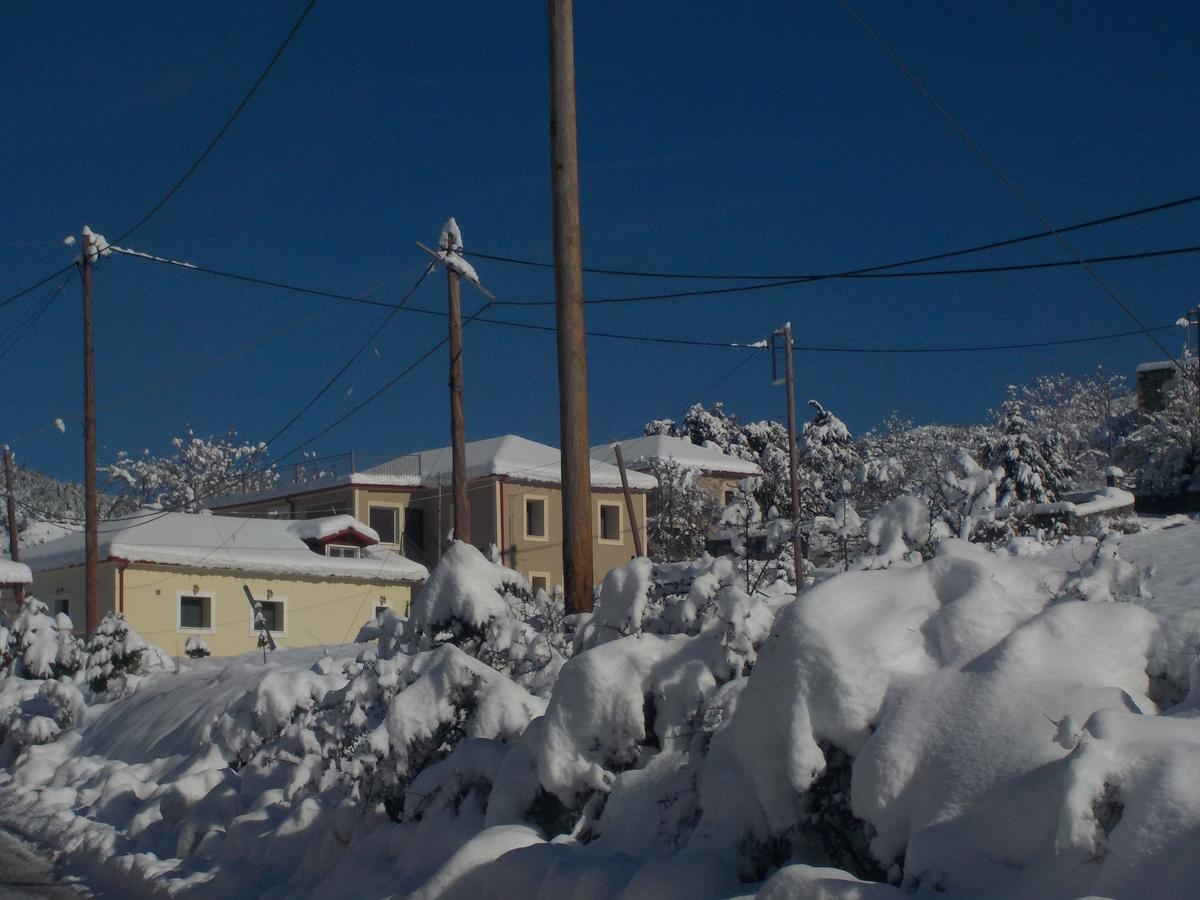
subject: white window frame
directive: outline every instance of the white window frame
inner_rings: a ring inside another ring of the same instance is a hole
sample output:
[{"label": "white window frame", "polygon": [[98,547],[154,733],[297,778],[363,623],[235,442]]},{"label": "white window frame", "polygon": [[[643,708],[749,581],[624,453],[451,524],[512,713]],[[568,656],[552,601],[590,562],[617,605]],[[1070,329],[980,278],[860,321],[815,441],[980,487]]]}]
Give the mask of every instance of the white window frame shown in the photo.
[{"label": "white window frame", "polygon": [[[598,500],[596,504],[596,537],[599,544],[619,546],[624,545],[624,512],[622,503]],[[618,537],[614,539],[603,537],[603,516],[602,511],[605,506],[616,508],[617,512],[617,529]]]},{"label": "white window frame", "polygon": [[[254,600],[263,603],[277,603],[281,604],[284,626],[282,630],[269,630],[272,636],[278,638],[287,638],[290,622],[290,613],[286,596],[273,594],[270,598],[263,595],[255,595]],[[260,632],[254,625],[254,609],[249,607],[249,634],[256,635]]]},{"label": "white window frame", "polygon": [[394,534],[396,539],[392,541],[386,541],[380,538],[380,543],[390,546],[399,546],[403,544],[404,534],[403,530],[404,522],[403,507],[390,504],[376,504],[368,503],[367,526],[375,530],[370,524],[372,510],[376,509],[389,511],[393,513],[395,521]]},{"label": "white window frame", "polygon": [[[362,558],[362,548],[356,545],[337,543],[330,543],[325,546],[326,551],[325,555],[330,558],[354,559],[358,559]],[[339,554],[333,554],[329,552],[332,548],[345,549],[353,551],[351,555]]]},{"label": "white window frame", "polygon": [[534,571],[529,571],[527,575],[530,585],[531,592],[536,596],[536,588],[533,583],[534,578],[541,578],[545,580],[545,592],[549,595],[552,589],[550,572]]},{"label": "white window frame", "polygon": [[[215,634],[216,628],[216,597],[214,593],[205,591],[178,591],[176,595],[176,618],[177,632],[188,634]],[[203,598],[208,600],[210,626],[197,628],[182,626],[182,601],[183,597],[194,598]]]},{"label": "white window frame", "polygon": [[[547,495],[533,494],[523,494],[522,500],[523,535],[524,541],[549,542],[549,499]],[[543,513],[542,517],[543,531],[542,536],[529,534],[529,501],[537,501],[542,503]]]}]

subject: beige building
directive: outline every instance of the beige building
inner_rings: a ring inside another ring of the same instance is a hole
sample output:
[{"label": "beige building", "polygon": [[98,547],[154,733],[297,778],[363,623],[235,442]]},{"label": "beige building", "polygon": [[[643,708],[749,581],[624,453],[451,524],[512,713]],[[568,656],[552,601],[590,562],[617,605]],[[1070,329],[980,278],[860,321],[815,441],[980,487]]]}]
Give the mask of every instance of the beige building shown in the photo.
[{"label": "beige building", "polygon": [[[306,472],[302,479],[286,474],[277,488],[253,496],[224,498],[211,504],[214,509],[229,513],[299,517],[347,512],[370,524],[385,545],[428,566],[435,565],[448,544],[453,525],[450,447],[410,454],[378,465],[341,473]],[[551,589],[562,582],[562,510],[560,452],[556,448],[512,435],[467,443],[468,498],[470,507],[470,542],[481,549],[499,548],[504,564],[523,573],[535,588]],[[657,485],[655,478],[634,471],[628,473],[637,526],[630,522],[623,498],[618,468],[596,460],[591,466],[594,574],[597,583],[611,570],[634,557],[633,527],[639,528],[645,541],[646,498]]]},{"label": "beige building", "polygon": [[[100,612],[121,611],[136,631],[174,656],[183,654],[188,637],[202,639],[216,656],[235,655],[255,650],[258,638],[253,611],[244,588],[249,586],[279,647],[346,643],[384,605],[406,614],[413,590],[427,578],[426,568],[381,546],[376,533],[351,517],[341,516],[296,521],[148,511],[100,523]],[[80,634],[84,629],[84,540],[81,531],[26,550],[22,560],[32,571],[32,594],[49,606],[51,614],[66,613]]]},{"label": "beige building", "polygon": [[697,472],[696,482],[709,492],[722,508],[732,502],[740,481],[744,478],[763,475],[760,467],[755,463],[727,454],[713,446],[699,446],[686,439],[664,435],[650,435],[596,446],[591,449],[592,460],[611,463],[615,461],[614,445],[619,442],[626,467],[634,471],[648,473],[657,465],[672,462]]}]

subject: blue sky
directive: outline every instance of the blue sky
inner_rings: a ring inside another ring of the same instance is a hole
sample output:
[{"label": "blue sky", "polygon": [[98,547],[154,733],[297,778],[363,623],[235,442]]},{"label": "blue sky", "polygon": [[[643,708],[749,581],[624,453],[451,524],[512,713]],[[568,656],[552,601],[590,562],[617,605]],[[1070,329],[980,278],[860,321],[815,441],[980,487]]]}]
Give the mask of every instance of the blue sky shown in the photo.
[{"label": "blue sky", "polygon": [[[687,271],[836,271],[1036,231],[1038,224],[834,0],[817,3],[579,3],[576,16],[585,265]],[[550,259],[545,4],[421,4],[320,2],[267,82],[203,168],[128,245],[209,266],[395,302],[425,265],[414,241],[432,242],[447,215],[458,217],[468,250]],[[70,261],[60,238],[86,224],[112,237],[131,225],[187,167],[241,98],[304,5],[298,0],[249,4],[24,5],[8,10],[0,42],[0,71],[5,87],[4,202],[0,204],[0,296]],[[1193,3],[858,3],[860,12],[1056,225],[1197,193],[1200,85],[1195,60],[1200,14]],[[117,257],[96,273],[100,460],[122,449],[160,449],[187,426],[204,435],[235,427],[247,438],[268,437],[342,364],[387,311],[289,294]],[[589,308],[589,328],[707,340],[754,341],[790,319],[802,344],[874,346],[989,343],[1101,334],[1133,327],[1082,271],[1062,270],[953,279],[830,282],[715,298]],[[1055,370],[1083,373],[1099,363],[1124,372],[1161,354],[1143,337],[1051,350],[936,356],[798,355],[799,398],[818,397],[861,433],[895,410],[921,421],[978,421],[1003,398],[1005,385]],[[597,341],[589,343],[592,443],[638,432],[642,422],[720,399],[744,417],[783,417],[782,388],[772,387],[765,355],[725,378],[743,352]],[[63,477],[80,477],[79,281],[73,278],[19,348],[5,358],[0,440],[14,441],[20,460]],[[473,324],[466,345],[468,438],[511,432],[557,442],[554,339],[548,335]],[[395,455],[448,442],[445,356],[438,356],[311,449]],[[401,314],[349,376],[278,442],[287,450],[349,409],[443,336],[444,320]],[[1149,325],[1170,323],[1197,299],[1200,259],[1192,256],[1103,266],[1104,277]],[[1196,244],[1198,206],[1071,236],[1080,251],[1096,255]],[[550,272],[478,261],[485,283],[504,300],[552,298]],[[589,276],[590,297],[678,290],[680,283]],[[964,261],[1002,263],[1064,256],[1047,240]],[[41,291],[0,311],[0,337],[36,307]],[[413,304],[444,308],[444,278],[429,278]],[[550,307],[503,311],[504,316],[551,324]],[[45,429],[56,415],[68,420],[66,436]]]}]

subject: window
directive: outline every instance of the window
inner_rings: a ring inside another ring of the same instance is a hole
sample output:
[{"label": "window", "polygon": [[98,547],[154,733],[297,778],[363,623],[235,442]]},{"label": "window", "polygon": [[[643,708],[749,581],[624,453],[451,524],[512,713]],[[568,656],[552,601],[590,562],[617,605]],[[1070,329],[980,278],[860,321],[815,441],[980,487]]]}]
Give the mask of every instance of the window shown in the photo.
[{"label": "window", "polygon": [[601,543],[623,544],[621,530],[621,506],[617,504],[605,503],[601,502],[598,506],[599,522],[598,527],[599,539]]},{"label": "window", "polygon": [[549,573],[541,573],[529,572],[529,579],[532,593],[536,596],[539,590],[549,594]]},{"label": "window", "polygon": [[381,543],[394,544],[398,542],[399,528],[398,524],[399,518],[399,509],[395,507],[369,506],[369,526],[377,532]]},{"label": "window", "polygon": [[213,595],[181,594],[178,598],[178,626],[180,630],[198,630],[211,631],[213,627]]},{"label": "window", "polygon": [[281,601],[272,600],[268,601],[259,601],[259,604],[265,625],[268,630],[272,632],[280,632],[284,631],[284,606]]},{"label": "window", "polygon": [[359,547],[350,545],[334,544],[330,544],[326,546],[326,554],[328,557],[349,558],[360,558],[361,554]]},{"label": "window", "polygon": [[70,598],[61,596],[53,599],[53,611],[55,616],[62,614],[70,617],[71,613],[70,608]]},{"label": "window", "polygon": [[736,497],[736,491],[734,490],[728,489],[724,491],[724,505],[728,506],[733,503]]},{"label": "window", "polygon": [[525,496],[525,510],[524,535],[525,539],[543,541],[547,540],[547,501],[545,497]]}]

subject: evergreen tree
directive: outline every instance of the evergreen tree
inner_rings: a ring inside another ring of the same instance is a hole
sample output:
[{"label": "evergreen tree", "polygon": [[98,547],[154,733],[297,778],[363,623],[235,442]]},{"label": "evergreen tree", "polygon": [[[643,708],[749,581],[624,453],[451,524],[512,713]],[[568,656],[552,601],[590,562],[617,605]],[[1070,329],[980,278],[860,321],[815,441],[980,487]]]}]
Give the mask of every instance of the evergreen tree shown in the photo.
[{"label": "evergreen tree", "polygon": [[1062,454],[1060,446],[1040,445],[1033,435],[1031,424],[1024,414],[1023,405],[1016,395],[1016,387],[1009,386],[1009,399],[1002,405],[998,419],[998,434],[986,449],[989,468],[1002,467],[1004,472],[997,489],[997,504],[1002,507],[1014,506],[1019,503],[1043,503],[1057,500],[1070,468]]}]

